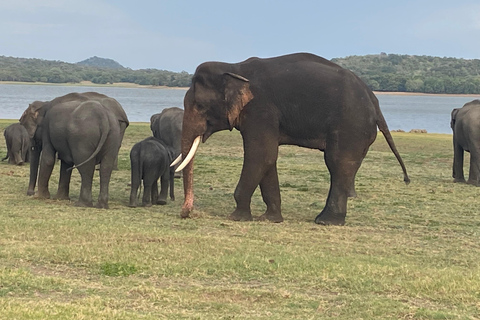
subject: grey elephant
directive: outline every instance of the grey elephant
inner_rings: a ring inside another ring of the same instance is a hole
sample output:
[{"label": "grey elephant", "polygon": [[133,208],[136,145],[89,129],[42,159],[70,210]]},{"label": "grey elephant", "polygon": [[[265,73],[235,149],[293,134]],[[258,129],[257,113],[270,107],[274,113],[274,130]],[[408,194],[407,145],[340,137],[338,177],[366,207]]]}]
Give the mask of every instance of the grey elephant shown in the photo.
[{"label": "grey elephant", "polygon": [[154,137],[161,140],[168,148],[172,150],[174,158],[180,155],[181,151],[181,142],[184,110],[177,107],[165,108],[161,113],[153,114],[150,119],[151,124],[150,126]]},{"label": "grey elephant", "polygon": [[[149,137],[135,144],[132,148],[130,153],[131,167],[131,190],[129,207],[137,207],[137,199],[138,189],[143,179],[144,191],[142,201],[142,206],[150,206],[153,204],[166,204],[168,189],[170,184],[170,196],[171,200],[175,200],[174,193],[174,170],[170,166],[172,159],[172,154],[164,144],[158,139],[154,137]],[[158,181],[159,177],[161,181],[161,189],[159,194],[158,190]]]},{"label": "grey elephant", "polygon": [[23,163],[29,161],[29,157],[30,139],[27,131],[24,126],[19,123],[14,123],[5,128],[4,135],[6,143],[7,151],[7,156],[1,160],[3,161],[8,159],[9,164],[23,165]]},{"label": "grey elephant", "polygon": [[244,160],[240,178],[234,193],[237,208],[230,214],[230,219],[240,221],[253,220],[250,206],[253,193],[259,185],[267,211],[259,218],[277,222],[282,222],[280,190],[277,171],[278,145],[294,145],[323,151],[325,162],[330,173],[330,188],[324,209],[315,219],[317,224],[344,225],[346,216],[348,197],[355,196],[355,176],[370,146],[377,137],[377,128],[382,132],[403,171],[405,183],[410,181],[404,164],[397,150],[379,106],[378,99],[362,80],[353,73],[326,59],[306,52],[282,56],[263,59],[254,57],[238,63],[207,62],[198,66],[192,79],[192,83],[184,98],[184,117],[182,135],[182,156],[184,160],[177,170],[183,169],[184,193],[185,197],[181,217],[188,217],[193,208],[193,158],[200,142],[204,142],[216,131],[238,129],[243,137]]},{"label": "grey elephant", "polygon": [[38,173],[38,197],[43,198],[50,198],[48,187],[49,179],[53,168],[56,153],[61,161],[60,176],[56,199],[69,199],[69,185],[73,166],[77,167],[81,175],[82,181],[80,196],[79,200],[76,204],[80,206],[92,206],[91,188],[95,164],[100,163],[100,192],[97,207],[108,208],[108,186],[125,130],[129,123],[125,113],[116,100],[94,92],[87,93],[73,93],[45,102],[35,101],[27,108],[20,119],[20,123],[25,126],[33,142],[30,163],[30,181],[27,195],[33,195]]},{"label": "grey elephant", "polygon": [[477,186],[480,186],[480,100],[477,99],[467,103],[461,108],[452,109],[451,118],[451,127],[453,131],[453,147],[454,151],[453,170],[453,177],[455,182],[465,182],[463,167],[464,157],[464,151],[470,152],[470,162],[469,175],[467,183]]}]

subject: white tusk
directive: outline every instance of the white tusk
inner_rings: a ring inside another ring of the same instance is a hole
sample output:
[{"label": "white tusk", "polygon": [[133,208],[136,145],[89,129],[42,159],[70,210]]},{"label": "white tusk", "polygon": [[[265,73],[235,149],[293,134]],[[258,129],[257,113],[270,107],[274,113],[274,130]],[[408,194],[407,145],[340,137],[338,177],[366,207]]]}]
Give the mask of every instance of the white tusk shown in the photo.
[{"label": "white tusk", "polygon": [[191,148],[186,157],[183,161],[178,167],[175,171],[175,172],[179,172],[184,169],[193,158],[195,154],[199,144],[201,140],[201,136],[198,136],[194,141]]},{"label": "white tusk", "polygon": [[170,167],[173,167],[174,166],[182,160],[182,154],[180,154],[170,165]]}]

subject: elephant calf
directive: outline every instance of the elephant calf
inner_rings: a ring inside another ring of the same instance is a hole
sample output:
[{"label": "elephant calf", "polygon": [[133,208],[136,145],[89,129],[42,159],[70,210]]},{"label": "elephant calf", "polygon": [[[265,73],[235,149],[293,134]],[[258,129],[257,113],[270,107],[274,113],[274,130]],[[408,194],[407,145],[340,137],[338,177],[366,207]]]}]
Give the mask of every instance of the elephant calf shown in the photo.
[{"label": "elephant calf", "polygon": [[23,163],[29,161],[29,157],[30,139],[27,131],[25,127],[19,123],[14,123],[6,128],[4,132],[5,139],[7,148],[7,153],[6,157],[1,160],[3,161],[7,159],[10,164],[23,165]]},{"label": "elephant calf", "polygon": [[[169,167],[172,160],[172,154],[162,142],[154,137],[150,137],[135,144],[132,148],[130,153],[131,167],[131,190],[129,207],[137,207],[137,194],[140,183],[143,179],[144,191],[142,202],[142,206],[150,206],[153,204],[158,204],[162,205],[166,204],[169,183],[170,185],[170,198],[174,201],[174,169]],[[161,178],[161,186],[160,195],[158,192],[158,179]]]}]

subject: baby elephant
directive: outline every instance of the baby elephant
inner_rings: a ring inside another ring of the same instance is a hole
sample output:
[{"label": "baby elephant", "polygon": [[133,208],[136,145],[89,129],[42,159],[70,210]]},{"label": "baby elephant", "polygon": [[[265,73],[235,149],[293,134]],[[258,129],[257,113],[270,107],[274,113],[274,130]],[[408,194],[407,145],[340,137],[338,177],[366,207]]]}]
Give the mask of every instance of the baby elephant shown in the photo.
[{"label": "baby elephant", "polygon": [[24,162],[28,162],[28,158],[30,145],[30,139],[27,131],[25,127],[19,123],[14,123],[6,128],[4,132],[5,139],[7,148],[7,153],[6,157],[1,160],[3,161],[7,159],[10,164],[22,165]]},{"label": "baby elephant", "polygon": [[[153,137],[149,137],[144,140],[137,143],[133,146],[130,153],[131,167],[131,190],[129,207],[137,207],[137,191],[143,178],[144,192],[142,202],[142,206],[150,206],[153,204],[158,204],[162,205],[166,204],[169,183],[170,185],[170,198],[174,201],[174,169],[169,167],[172,160],[172,155],[161,141]],[[158,191],[158,179],[161,178],[161,190],[159,195]]]}]

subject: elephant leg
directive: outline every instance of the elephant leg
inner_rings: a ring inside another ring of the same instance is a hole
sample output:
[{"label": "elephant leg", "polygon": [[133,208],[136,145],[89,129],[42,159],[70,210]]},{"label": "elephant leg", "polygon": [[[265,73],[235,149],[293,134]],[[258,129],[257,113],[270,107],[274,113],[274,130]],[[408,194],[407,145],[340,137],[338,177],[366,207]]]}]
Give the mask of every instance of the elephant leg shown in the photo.
[{"label": "elephant leg", "polygon": [[93,161],[90,162],[78,167],[79,172],[81,176],[81,186],[79,200],[75,204],[76,206],[85,207],[93,207],[92,194],[92,183],[95,169],[95,165]]},{"label": "elephant leg", "polygon": [[160,191],[157,202],[156,203],[161,205],[165,205],[167,202],[168,188],[170,180],[169,178],[170,176],[169,171],[170,171],[168,168],[160,178],[160,182],[161,186],[160,187]]},{"label": "elephant leg", "polygon": [[60,175],[56,199],[61,200],[70,200],[69,195],[69,187],[71,178],[72,170],[67,170],[73,166],[69,165],[63,161],[61,161]]},{"label": "elephant leg", "polygon": [[[272,178],[272,174],[276,174],[275,166],[278,154],[278,136],[271,132],[258,132],[258,127],[257,125],[255,130],[245,130],[242,134],[244,142],[244,161],[240,178],[234,193],[234,197],[237,205],[235,210],[230,216],[230,220],[241,221],[248,221],[253,220],[250,207],[252,195],[257,187],[264,178],[267,173],[269,174],[263,184],[263,191],[267,199],[267,207],[268,217],[274,217],[280,215],[280,204],[279,202],[272,206],[272,201],[276,199],[280,200],[278,182],[278,178]],[[272,169],[272,173],[268,173]]]},{"label": "elephant leg", "polygon": [[55,152],[52,146],[46,143],[43,148],[40,158],[39,172],[38,177],[38,197],[47,199],[50,198],[50,193],[48,189],[49,181],[55,162]]},{"label": "elephant leg", "polygon": [[333,143],[327,144],[325,152],[325,162],[330,173],[330,188],[327,200],[326,205],[320,214],[315,218],[315,223],[327,225],[344,225],[347,211],[347,200],[354,190],[354,186],[355,176],[365,156],[368,149],[368,145],[363,148],[365,141],[353,141],[347,137],[337,137],[333,138]]},{"label": "elephant leg", "polygon": [[13,153],[14,157],[14,164],[19,165],[23,165],[24,161],[22,157],[22,153],[21,150],[17,150]]},{"label": "elephant leg", "polygon": [[151,200],[152,204],[162,204],[160,205],[166,204],[166,200],[164,203],[161,203],[161,201],[159,201],[158,183],[158,180],[155,180],[153,183],[151,191]]},{"label": "elephant leg", "polygon": [[464,158],[464,150],[459,144],[454,142],[454,155],[453,168],[453,172],[452,177],[454,178],[454,182],[461,183],[465,183],[464,172],[463,168]]},{"label": "elephant leg", "polygon": [[470,184],[477,186],[480,186],[480,151],[476,150],[471,150],[470,154],[470,158],[469,177],[467,183]]},{"label": "elephant leg", "polygon": [[137,205],[137,201],[138,189],[140,185],[140,183],[134,182],[133,178],[131,184],[130,200],[129,203],[130,208],[131,207],[136,207]]},{"label": "elephant leg", "polygon": [[131,176],[131,187],[129,205],[131,207],[136,207],[137,205],[137,201],[138,191],[141,181],[141,177],[138,177],[138,173],[137,175],[136,172],[133,171],[133,167],[132,169]]},{"label": "elephant leg", "polygon": [[[142,200],[142,205],[146,207],[148,207],[152,206],[152,194],[153,184],[152,179],[149,179],[146,177],[145,176],[143,181],[144,183],[144,190]],[[158,191],[158,186],[157,188],[157,193]]]},{"label": "elephant leg", "polygon": [[113,168],[114,158],[110,159],[103,159],[101,164],[99,173],[100,179],[100,189],[98,199],[96,206],[98,208],[109,209],[108,203],[109,197],[109,184]]},{"label": "elephant leg", "polygon": [[36,186],[39,167],[41,148],[37,147],[32,147],[29,151],[30,166],[30,170],[29,185],[27,191],[27,195],[32,197],[35,193],[35,186]]},{"label": "elephant leg", "polygon": [[175,201],[174,189],[174,185],[175,175],[174,170],[170,169],[169,171],[170,189],[170,199],[173,201]]},{"label": "elephant leg", "polygon": [[267,211],[258,219],[263,220],[267,219],[273,222],[283,222],[283,218],[281,214],[281,200],[279,184],[276,163],[272,165],[263,178],[260,183],[260,187],[263,199],[267,206]]}]

